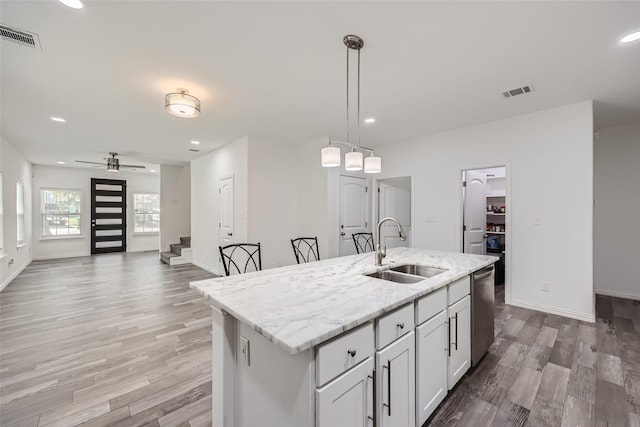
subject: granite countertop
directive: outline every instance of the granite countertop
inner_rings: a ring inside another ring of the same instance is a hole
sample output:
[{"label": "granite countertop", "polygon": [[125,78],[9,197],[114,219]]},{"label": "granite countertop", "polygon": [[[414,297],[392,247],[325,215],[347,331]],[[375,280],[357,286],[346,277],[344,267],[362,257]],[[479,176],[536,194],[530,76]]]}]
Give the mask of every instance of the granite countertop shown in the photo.
[{"label": "granite countertop", "polygon": [[[374,252],[324,260],[316,262],[271,269],[246,274],[192,282],[190,286],[209,298],[214,306],[242,321],[279,347],[291,354],[306,350],[329,339],[429,293],[473,272],[497,261],[498,257],[426,250],[411,248],[394,248],[388,250],[383,267],[374,266]],[[448,269],[443,273],[413,284],[400,284],[365,276],[370,273],[405,263],[411,263]]]}]

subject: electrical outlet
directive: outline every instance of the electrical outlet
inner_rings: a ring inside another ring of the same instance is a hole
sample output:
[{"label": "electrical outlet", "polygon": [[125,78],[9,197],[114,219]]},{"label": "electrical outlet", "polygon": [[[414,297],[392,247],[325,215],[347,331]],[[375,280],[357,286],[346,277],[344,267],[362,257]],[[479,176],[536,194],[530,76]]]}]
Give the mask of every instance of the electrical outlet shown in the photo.
[{"label": "electrical outlet", "polygon": [[246,364],[248,366],[250,366],[250,343],[249,339],[243,336],[241,336],[240,345],[240,351],[242,359]]},{"label": "electrical outlet", "polygon": [[551,291],[550,290],[550,283],[547,281],[546,281],[542,283],[542,287],[541,290],[547,292]]}]

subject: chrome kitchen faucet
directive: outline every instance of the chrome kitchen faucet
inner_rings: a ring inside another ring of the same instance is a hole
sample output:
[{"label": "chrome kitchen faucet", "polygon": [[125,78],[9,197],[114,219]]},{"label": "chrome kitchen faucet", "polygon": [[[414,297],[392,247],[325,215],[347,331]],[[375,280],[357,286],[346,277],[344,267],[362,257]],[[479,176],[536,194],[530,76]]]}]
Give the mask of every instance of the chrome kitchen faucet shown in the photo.
[{"label": "chrome kitchen faucet", "polygon": [[378,222],[377,227],[377,236],[378,242],[376,246],[375,255],[375,266],[382,266],[382,260],[386,255],[386,244],[383,251],[382,248],[380,239],[381,233],[381,227],[383,223],[387,221],[391,221],[395,222],[398,228],[399,235],[400,241],[405,241],[407,238],[401,225],[397,220],[391,217],[385,217]]}]

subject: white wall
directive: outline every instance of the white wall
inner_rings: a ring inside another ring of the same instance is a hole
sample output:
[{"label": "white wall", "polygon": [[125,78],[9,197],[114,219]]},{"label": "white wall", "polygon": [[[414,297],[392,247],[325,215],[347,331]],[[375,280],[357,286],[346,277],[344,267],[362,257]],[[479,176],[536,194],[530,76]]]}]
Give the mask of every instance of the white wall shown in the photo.
[{"label": "white wall", "polygon": [[[159,194],[159,177],[154,174],[131,173],[121,172],[119,177],[105,176],[106,172],[100,169],[61,167],[33,165],[33,204],[34,208],[33,223],[33,259],[46,259],[85,256],[90,256],[90,218],[91,178],[106,178],[123,179],[127,181],[127,252],[154,250],[159,250],[159,235],[155,234],[133,235],[133,193]],[[77,238],[45,239],[40,239],[41,221],[40,190],[43,188],[54,188],[77,189],[81,190],[83,199],[81,229],[82,237]]]},{"label": "white wall", "polygon": [[324,260],[329,257],[330,244],[329,239],[329,224],[328,201],[329,196],[328,187],[328,177],[329,169],[320,166],[320,150],[328,144],[328,138],[320,138],[297,146],[297,158],[295,162],[298,168],[295,175],[297,182],[297,209],[298,213],[297,224],[297,234],[301,237],[318,237],[319,257]]},{"label": "white wall", "polygon": [[160,235],[160,247],[161,251],[170,251],[170,244],[179,243],[181,237],[186,237],[190,236],[191,230],[191,203],[190,199],[191,193],[191,171],[189,166],[183,167],[164,165],[160,165],[160,206],[161,212]]},{"label": "white wall", "polygon": [[219,178],[233,174],[234,178],[234,234],[237,242],[245,242],[247,238],[247,191],[248,137],[245,136],[206,155],[191,162],[191,225],[192,263],[217,274],[225,275],[218,261],[219,255],[219,233],[218,229],[219,215],[218,182]]},{"label": "white wall", "polygon": [[[506,298],[509,303],[590,321],[594,320],[592,233],[593,207],[593,128],[592,105],[590,101],[448,132],[378,149],[383,160],[383,175],[379,178],[410,175],[413,179],[414,223],[414,247],[456,251],[461,251],[461,219],[462,215],[461,170],[503,165],[507,167],[507,194],[510,217],[510,239],[507,243],[508,268]],[[550,282],[550,292],[540,291],[543,281]],[[534,225],[537,216],[542,224]]]},{"label": "white wall", "polygon": [[637,266],[640,259],[640,229],[637,222],[640,217],[640,124],[607,128],[598,130],[598,137],[595,143],[594,191],[596,204],[594,210],[594,284],[597,293],[640,300],[640,287],[637,272]]},{"label": "white wall", "polygon": [[[0,290],[7,286],[31,261],[32,243],[32,164],[8,141],[3,136],[0,143],[0,162],[3,179],[2,183],[3,187],[2,195],[3,203],[3,253],[0,262]],[[16,195],[16,184],[19,180],[24,186],[25,242],[23,247],[17,248],[17,236]]]},{"label": "white wall", "polygon": [[295,264],[296,262],[291,245],[290,240],[297,237],[314,237],[298,235],[298,187],[305,184],[297,177],[296,151],[285,145],[262,139],[249,135],[248,164],[248,239],[250,243],[260,242],[261,246],[262,264],[263,269]]}]

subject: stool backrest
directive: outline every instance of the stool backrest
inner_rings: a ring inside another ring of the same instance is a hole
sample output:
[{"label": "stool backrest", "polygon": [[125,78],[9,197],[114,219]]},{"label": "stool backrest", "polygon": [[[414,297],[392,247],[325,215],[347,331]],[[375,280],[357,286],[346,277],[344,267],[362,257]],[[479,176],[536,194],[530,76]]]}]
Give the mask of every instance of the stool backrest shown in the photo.
[{"label": "stool backrest", "polygon": [[219,247],[221,257],[225,271],[225,275],[227,276],[261,270],[261,250],[260,243],[255,244],[251,243],[240,243],[238,244],[231,244],[223,247]]}]

